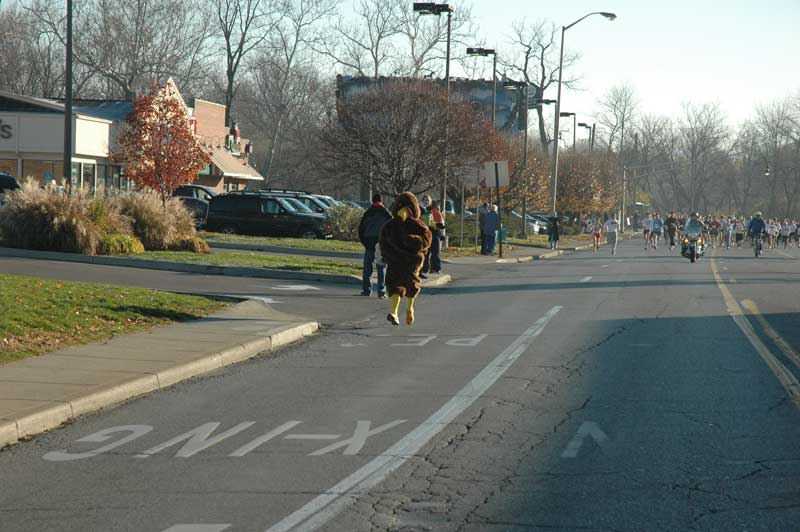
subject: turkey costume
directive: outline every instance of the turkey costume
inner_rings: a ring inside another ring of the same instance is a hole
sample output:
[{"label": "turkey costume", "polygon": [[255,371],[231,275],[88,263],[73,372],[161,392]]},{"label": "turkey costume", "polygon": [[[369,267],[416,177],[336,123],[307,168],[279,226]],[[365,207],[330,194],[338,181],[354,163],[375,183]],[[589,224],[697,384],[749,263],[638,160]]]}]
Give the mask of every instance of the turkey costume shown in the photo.
[{"label": "turkey costume", "polygon": [[420,291],[421,285],[420,273],[426,253],[432,242],[432,235],[428,227],[420,219],[421,211],[416,197],[410,191],[399,194],[391,208],[393,218],[383,226],[380,236],[380,246],[382,258],[387,265],[386,288],[391,300],[391,310],[386,319],[395,325],[399,325],[398,312],[399,304],[402,297],[408,297],[408,307],[406,315],[406,324],[411,325],[414,320],[414,300]]}]

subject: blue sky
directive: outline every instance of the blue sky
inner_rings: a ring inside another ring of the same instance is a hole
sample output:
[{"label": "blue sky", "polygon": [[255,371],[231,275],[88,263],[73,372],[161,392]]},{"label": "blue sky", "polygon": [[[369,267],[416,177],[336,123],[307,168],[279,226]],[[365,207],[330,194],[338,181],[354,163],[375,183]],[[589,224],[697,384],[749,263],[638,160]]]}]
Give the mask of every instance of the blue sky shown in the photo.
[{"label": "blue sky", "polygon": [[[596,101],[611,85],[628,82],[634,86],[643,112],[675,116],[681,111],[681,102],[688,101],[700,103],[718,101],[733,125],[747,118],[757,104],[800,92],[800,0],[722,0],[714,2],[707,0],[640,1],[628,0],[558,0],[551,2],[524,0],[472,0],[473,12],[488,46],[505,47],[512,20],[524,17],[531,19],[549,18],[560,26],[570,23],[591,11],[611,11],[619,16],[613,23],[599,16],[589,18],[566,32],[566,49],[580,52],[582,56],[576,68],[582,75],[582,91],[564,91],[562,109],[577,112],[589,120],[597,108]],[[556,98],[554,90],[545,97]]]}]

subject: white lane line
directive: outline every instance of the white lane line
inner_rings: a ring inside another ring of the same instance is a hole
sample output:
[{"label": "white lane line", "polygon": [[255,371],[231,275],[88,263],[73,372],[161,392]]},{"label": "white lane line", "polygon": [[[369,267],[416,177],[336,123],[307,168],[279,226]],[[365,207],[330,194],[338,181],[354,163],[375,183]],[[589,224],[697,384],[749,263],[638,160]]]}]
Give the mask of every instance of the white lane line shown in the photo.
[{"label": "white lane line", "polygon": [[586,283],[590,281],[594,277],[590,276],[588,276],[578,281],[581,283]]},{"label": "white lane line", "polygon": [[607,268],[611,265],[608,264],[604,264],[606,265],[601,265],[601,268]]},{"label": "white lane line", "polygon": [[270,528],[265,532],[309,532],[319,528],[372,488],[376,486],[413,456],[437,434],[470,406],[491,387],[522,354],[534,338],[538,336],[553,317],[561,310],[562,306],[554,306],[529,329],[519,337],[438,410],[419,426],[370,462]]},{"label": "white lane line", "polygon": [[723,266],[723,267],[722,269],[726,271],[728,270],[728,267]]},{"label": "white lane line", "polygon": [[233,526],[229,524],[177,524],[162,532],[221,532]]},{"label": "white lane line", "polygon": [[780,250],[776,250],[778,253],[788,258],[793,259],[798,259],[798,257],[795,257],[784,252]]}]

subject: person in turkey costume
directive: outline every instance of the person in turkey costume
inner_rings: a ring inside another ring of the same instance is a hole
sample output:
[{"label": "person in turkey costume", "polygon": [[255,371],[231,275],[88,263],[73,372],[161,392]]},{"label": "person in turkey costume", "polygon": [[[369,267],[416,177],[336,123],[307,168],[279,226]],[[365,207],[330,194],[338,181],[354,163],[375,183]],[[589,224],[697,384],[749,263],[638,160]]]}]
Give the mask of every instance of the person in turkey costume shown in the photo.
[{"label": "person in turkey costume", "polygon": [[396,199],[391,209],[393,218],[383,226],[380,236],[380,246],[382,259],[387,266],[385,282],[391,303],[391,309],[386,319],[395,325],[399,325],[398,312],[401,298],[408,297],[408,305],[406,315],[406,324],[411,325],[414,321],[414,302],[420,291],[421,285],[420,271],[423,264],[425,255],[432,242],[432,235],[426,224],[420,220],[421,212],[417,199],[412,192],[402,192]]}]

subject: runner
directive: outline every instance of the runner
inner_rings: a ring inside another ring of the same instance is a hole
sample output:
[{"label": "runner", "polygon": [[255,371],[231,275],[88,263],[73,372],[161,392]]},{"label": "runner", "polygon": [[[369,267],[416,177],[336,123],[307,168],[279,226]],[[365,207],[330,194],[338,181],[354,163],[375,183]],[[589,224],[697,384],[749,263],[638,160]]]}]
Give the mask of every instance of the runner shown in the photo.
[{"label": "runner", "polygon": [[779,233],[780,226],[775,219],[770,219],[767,223],[767,235],[768,249],[772,250],[775,248],[777,236]]},{"label": "runner", "polygon": [[709,224],[710,239],[712,244],[712,248],[716,248],[716,247],[719,240],[721,246],[720,235],[722,227],[720,221],[714,216]]},{"label": "runner", "polygon": [[730,218],[723,218],[722,231],[723,239],[726,249],[730,249],[731,243],[733,237],[736,219],[732,217]]},{"label": "runner", "polygon": [[676,217],[674,212],[670,212],[668,217],[665,222],[666,222],[667,233],[669,237],[670,241],[670,250],[674,250],[678,225],[678,221]]},{"label": "runner", "polygon": [[598,220],[594,220],[591,229],[594,239],[594,252],[596,253],[599,249],[600,241],[602,230],[602,225]]},{"label": "runner", "polygon": [[616,220],[615,215],[612,214],[610,218],[605,222],[604,227],[606,231],[607,235],[607,242],[611,247],[611,254],[615,255],[618,240],[617,237],[617,233],[619,226],[619,222]]},{"label": "runner", "polygon": [[657,249],[658,243],[661,237],[664,222],[660,215],[661,214],[656,213],[653,219],[652,226],[651,237],[653,249]]},{"label": "runner", "polygon": [[782,240],[784,249],[787,248],[790,237],[794,230],[789,219],[788,218],[783,221],[780,227],[779,234],[779,245]]},{"label": "runner", "polygon": [[650,235],[652,228],[653,223],[652,214],[648,213],[647,218],[644,219],[642,223],[643,230],[644,248],[646,251],[650,239]]}]

